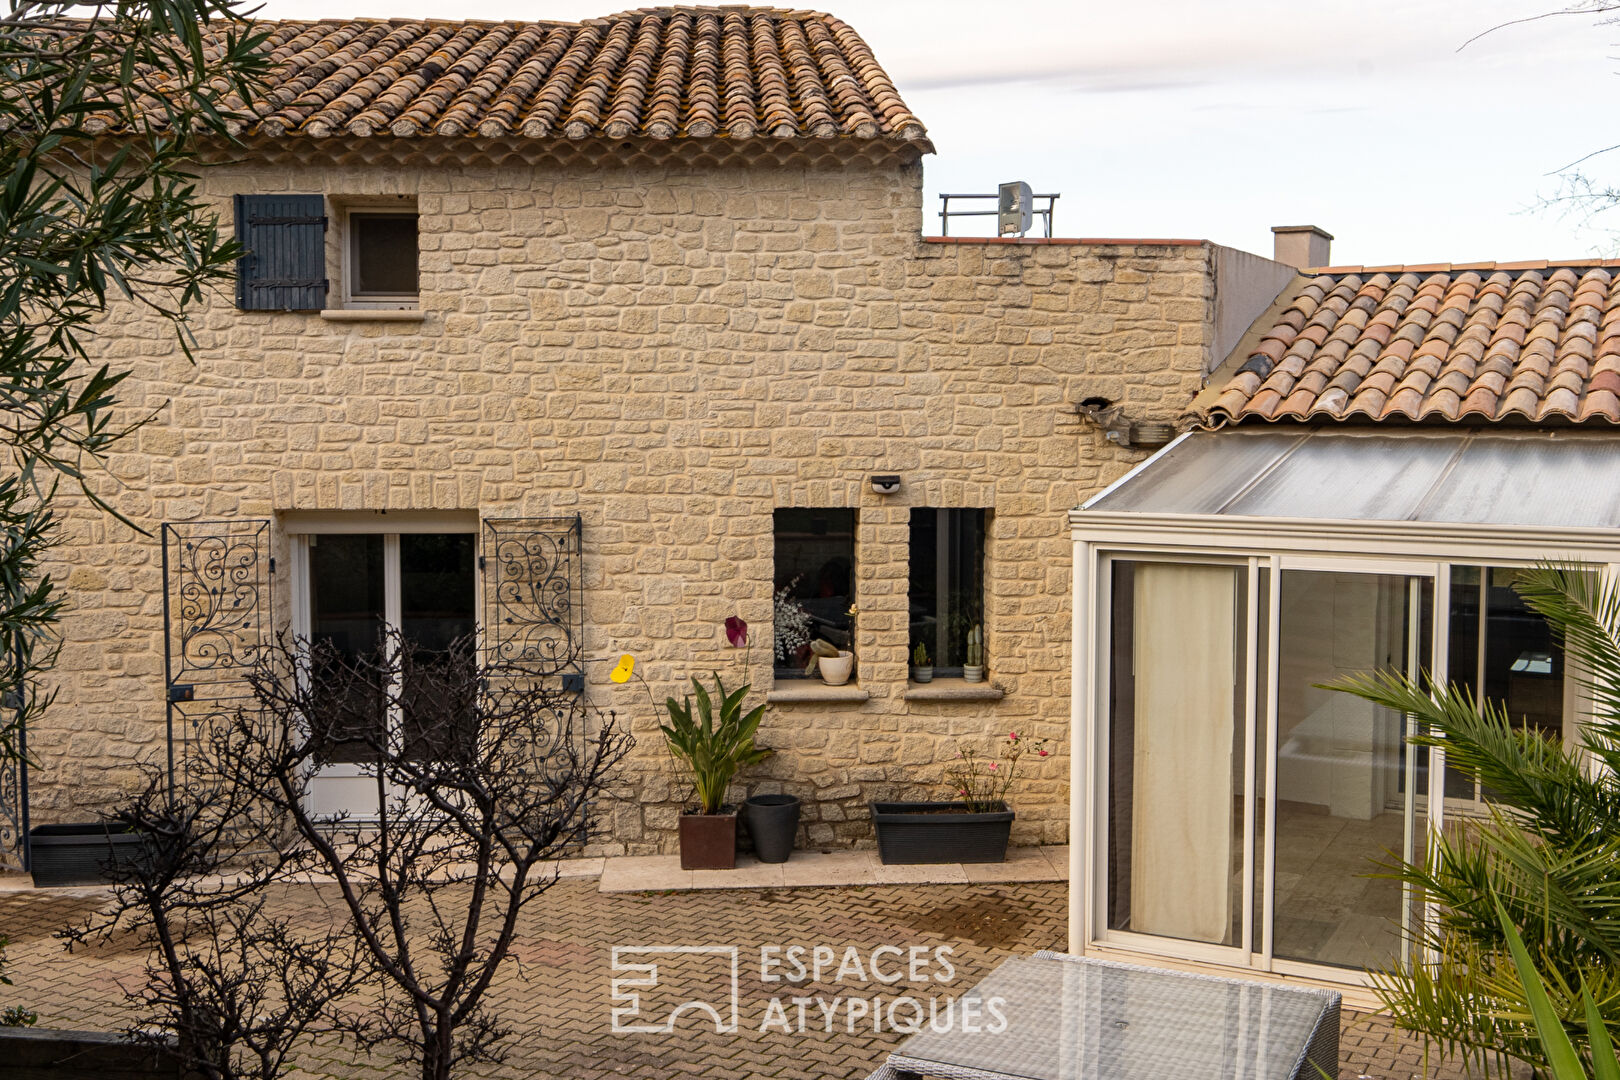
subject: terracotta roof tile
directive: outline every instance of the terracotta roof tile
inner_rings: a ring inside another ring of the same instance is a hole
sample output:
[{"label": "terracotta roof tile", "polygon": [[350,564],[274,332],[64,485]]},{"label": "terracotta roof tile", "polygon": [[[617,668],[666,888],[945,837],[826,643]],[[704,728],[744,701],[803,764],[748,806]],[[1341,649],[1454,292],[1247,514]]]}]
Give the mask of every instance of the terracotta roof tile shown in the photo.
[{"label": "terracotta roof tile", "polygon": [[1390,419],[1443,422],[1465,419],[1620,423],[1620,260],[1577,263],[1536,262],[1370,268],[1343,267],[1313,272],[1275,306],[1269,322],[1252,329],[1246,354],[1228,359],[1194,407],[1193,418],[1206,424],[1255,419]]},{"label": "terracotta roof tile", "polygon": [[259,117],[253,131],[269,137],[470,136],[538,139],[641,138],[659,140],[694,138],[859,139],[909,142],[930,151],[925,130],[859,35],[840,19],[819,12],[770,8],[645,8],[579,23],[352,19],[261,22],[273,68],[267,90],[245,109]]}]

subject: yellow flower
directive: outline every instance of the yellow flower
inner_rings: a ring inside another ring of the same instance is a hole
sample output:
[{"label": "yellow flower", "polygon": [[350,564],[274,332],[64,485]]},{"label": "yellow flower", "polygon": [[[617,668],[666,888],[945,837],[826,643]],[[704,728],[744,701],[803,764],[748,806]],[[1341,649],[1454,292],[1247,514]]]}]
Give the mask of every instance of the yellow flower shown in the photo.
[{"label": "yellow flower", "polygon": [[634,657],[630,654],[622,654],[616,666],[610,672],[610,678],[612,682],[621,684],[627,682],[632,676],[634,669]]}]

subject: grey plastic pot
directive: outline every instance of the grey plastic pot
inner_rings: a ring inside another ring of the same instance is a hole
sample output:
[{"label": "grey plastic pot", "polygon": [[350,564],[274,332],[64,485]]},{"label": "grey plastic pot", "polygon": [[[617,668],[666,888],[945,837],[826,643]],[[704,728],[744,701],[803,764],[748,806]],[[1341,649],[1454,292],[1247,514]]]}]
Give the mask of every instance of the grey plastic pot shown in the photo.
[{"label": "grey plastic pot", "polygon": [[759,861],[767,863],[781,863],[787,861],[793,849],[801,810],[801,803],[799,797],[783,794],[763,794],[750,797],[745,802],[742,813]]}]

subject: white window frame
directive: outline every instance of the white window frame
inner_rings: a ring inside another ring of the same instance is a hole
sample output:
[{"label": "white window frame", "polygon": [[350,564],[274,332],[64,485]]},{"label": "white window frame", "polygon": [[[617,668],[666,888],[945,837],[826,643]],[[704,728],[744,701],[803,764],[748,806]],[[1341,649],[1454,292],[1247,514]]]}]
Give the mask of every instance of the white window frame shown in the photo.
[{"label": "white window frame", "polygon": [[[341,208],[340,278],[342,285],[343,307],[353,309],[408,310],[420,307],[420,215],[414,199],[394,202],[345,202]],[[418,251],[418,288],[417,292],[392,294],[376,293],[357,294],[354,290],[359,233],[354,223],[355,219],[369,216],[409,216],[417,219]]]}]

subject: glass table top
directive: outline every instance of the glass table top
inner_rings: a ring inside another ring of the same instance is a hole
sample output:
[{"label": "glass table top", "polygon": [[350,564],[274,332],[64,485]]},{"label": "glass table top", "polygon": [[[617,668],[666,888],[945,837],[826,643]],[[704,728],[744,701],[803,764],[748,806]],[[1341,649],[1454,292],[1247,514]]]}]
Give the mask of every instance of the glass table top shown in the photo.
[{"label": "glass table top", "polygon": [[926,1025],[895,1052],[890,1065],[911,1071],[928,1062],[1031,1080],[1168,1080],[1183,1077],[1205,1080],[1290,1080],[1323,1012],[1338,998],[1330,992],[1210,978],[1048,954],[1008,959],[976,986],[959,997],[947,1026],[942,1001],[937,1024]]}]

